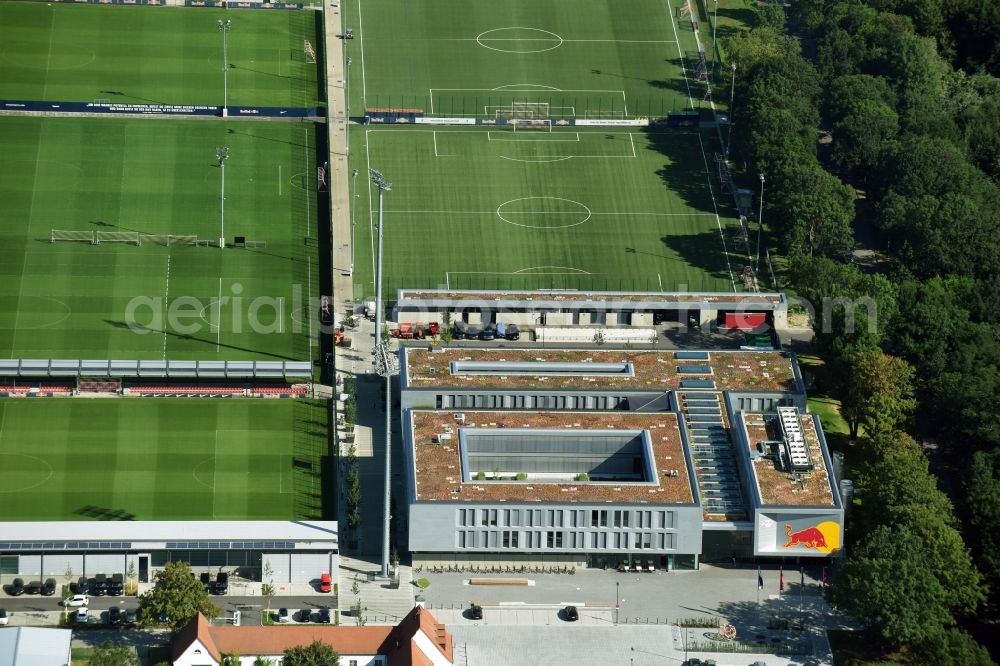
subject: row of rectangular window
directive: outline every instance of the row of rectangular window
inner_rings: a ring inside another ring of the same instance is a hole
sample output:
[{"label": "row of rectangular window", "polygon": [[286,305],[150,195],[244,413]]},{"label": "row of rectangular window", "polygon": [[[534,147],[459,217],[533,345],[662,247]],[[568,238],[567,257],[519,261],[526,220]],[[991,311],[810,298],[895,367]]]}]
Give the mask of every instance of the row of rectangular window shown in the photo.
[{"label": "row of rectangular window", "polygon": [[456,532],[456,548],[551,549],[595,549],[638,550],[651,549],[666,550],[675,548],[676,535],[672,533],[628,532],[586,532],[494,530],[466,530]]},{"label": "row of rectangular window", "polygon": [[673,529],[675,521],[674,511],[650,510],[589,510],[589,516],[587,510],[537,509],[523,509],[525,523],[521,523],[522,509],[457,509],[457,525],[464,527],[495,527],[499,526],[514,527],[561,527],[580,528],[584,527],[603,528]]},{"label": "row of rectangular window", "polygon": [[455,394],[451,395],[437,394],[436,399],[436,409],[536,409],[581,410],[617,410],[627,404],[627,397],[620,396],[528,395],[496,394]]}]

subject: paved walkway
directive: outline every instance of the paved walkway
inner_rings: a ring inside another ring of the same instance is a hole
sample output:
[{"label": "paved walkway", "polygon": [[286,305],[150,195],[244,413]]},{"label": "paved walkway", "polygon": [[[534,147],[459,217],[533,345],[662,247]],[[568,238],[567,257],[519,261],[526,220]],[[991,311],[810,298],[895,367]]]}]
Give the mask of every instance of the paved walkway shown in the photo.
[{"label": "paved walkway", "polygon": [[324,11],[325,53],[327,88],[330,173],[328,175],[331,187],[332,263],[335,308],[338,313],[344,313],[346,304],[353,301],[353,280],[351,273],[350,178],[350,170],[348,166],[348,119],[346,113],[344,42],[341,38],[342,23],[340,5],[339,0],[328,3]]}]

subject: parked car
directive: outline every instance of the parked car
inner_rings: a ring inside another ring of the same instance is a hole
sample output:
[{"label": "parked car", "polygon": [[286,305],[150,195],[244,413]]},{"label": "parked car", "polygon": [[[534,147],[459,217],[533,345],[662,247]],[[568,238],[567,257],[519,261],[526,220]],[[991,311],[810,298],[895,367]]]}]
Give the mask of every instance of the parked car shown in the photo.
[{"label": "parked car", "polygon": [[573,606],[566,606],[564,610],[564,616],[566,621],[576,621],[579,619],[579,615],[577,607]]},{"label": "parked car", "polygon": [[138,622],[138,613],[136,608],[129,608],[125,610],[125,618],[124,620],[126,624],[133,625]]},{"label": "parked car", "polygon": [[40,581],[31,581],[25,588],[25,593],[29,595],[40,595],[42,591],[42,585]]},{"label": "parked car", "polygon": [[23,579],[19,578],[15,578],[12,583],[9,589],[9,594],[12,596],[20,596],[24,594],[25,588]]},{"label": "parked car", "polygon": [[290,621],[289,613],[287,608],[280,608],[278,611],[278,623],[289,623]]},{"label": "parked car", "polygon": [[110,608],[108,612],[108,625],[116,626],[122,623],[122,613],[119,607],[115,606]]},{"label": "parked car", "polygon": [[85,577],[81,576],[76,583],[74,592],[75,594],[86,595],[89,593],[89,580]]},{"label": "parked car", "polygon": [[89,622],[89,609],[85,606],[84,606],[77,609],[75,616],[76,623],[84,624]]},{"label": "parked car", "polygon": [[332,575],[328,572],[323,572],[321,576],[319,587],[319,591],[324,593],[328,593],[332,591]]},{"label": "parked car", "polygon": [[54,596],[56,590],[57,584],[55,578],[49,578],[45,580],[42,590],[42,596]]},{"label": "parked car", "polygon": [[4,626],[8,624],[9,620],[9,616],[8,612],[4,609],[0,608],[0,626]]},{"label": "parked car", "polygon": [[87,595],[78,594],[67,598],[62,602],[65,607],[81,607],[89,605],[89,599]]},{"label": "parked car", "polygon": [[216,580],[211,591],[217,595],[223,595],[228,594],[228,573],[224,572],[219,572],[217,575]]},{"label": "parked car", "polygon": [[202,572],[200,575],[200,580],[206,592],[210,592],[212,587],[211,573],[207,572]]},{"label": "parked car", "polygon": [[471,604],[469,611],[469,615],[471,619],[476,620],[483,620],[483,611],[481,606],[475,604]]},{"label": "parked car", "polygon": [[319,617],[318,619],[319,623],[329,624],[331,620],[331,614],[329,608],[321,608],[319,611]]},{"label": "parked car", "polygon": [[308,609],[301,609],[298,618],[298,622],[303,623],[310,623],[312,618],[311,615],[311,611]]},{"label": "parked car", "polygon": [[496,337],[496,331],[492,326],[488,326],[483,329],[479,335],[479,339],[485,341],[493,341]]},{"label": "parked car", "polygon": [[90,587],[90,594],[94,596],[106,596],[108,591],[108,584],[107,577],[104,573],[99,573],[92,579]]},{"label": "parked car", "polygon": [[114,573],[108,583],[108,596],[120,596],[124,594],[124,579],[123,575],[119,573]]}]

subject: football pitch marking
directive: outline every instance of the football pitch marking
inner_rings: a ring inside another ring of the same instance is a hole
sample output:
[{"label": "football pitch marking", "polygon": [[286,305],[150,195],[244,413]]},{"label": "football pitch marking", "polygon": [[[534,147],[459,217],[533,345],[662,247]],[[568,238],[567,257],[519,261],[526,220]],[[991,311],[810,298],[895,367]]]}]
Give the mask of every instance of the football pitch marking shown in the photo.
[{"label": "football pitch marking", "polygon": [[[164,306],[169,308],[169,290],[170,268],[170,262],[171,258],[169,253],[167,253],[166,273],[165,286]],[[163,356],[162,360],[166,361],[166,351],[168,334],[167,332],[168,326],[164,325],[164,331],[163,348],[162,352]]]},{"label": "football pitch marking", "polygon": [[[361,0],[358,0],[357,4],[358,10],[358,29],[359,46],[361,61],[362,89],[362,108],[367,106],[366,100],[367,96],[366,87],[365,61],[364,54],[364,31],[362,27],[363,23],[362,19]],[[351,75],[348,67],[347,76]],[[349,100],[347,100],[347,106],[349,106]]]},{"label": "football pitch marking", "polygon": [[[506,223],[525,228],[542,229],[561,229],[580,225],[592,218],[592,211],[583,203],[573,200],[559,197],[543,196],[532,196],[513,199],[500,204],[496,210],[496,215]],[[507,211],[506,215],[539,215],[543,216],[578,215],[587,214],[582,219],[563,224],[541,225],[520,223],[507,219],[501,211],[505,206],[522,201],[534,201],[537,200],[544,200],[564,202],[578,206],[583,210],[551,211]]]},{"label": "football pitch marking", "polygon": [[[35,456],[18,453],[4,453],[0,455],[0,459],[6,456],[22,458],[39,463],[48,468],[48,473],[44,479],[33,483],[29,483],[23,486],[11,488],[7,486],[0,488],[0,493],[11,493],[24,492],[41,486],[49,481],[54,474],[54,470],[50,464],[44,460]],[[10,469],[11,465],[3,464],[1,468]]]},{"label": "football pitch marking", "polygon": [[[492,138],[493,131],[489,130],[486,132],[488,141],[507,142],[539,142],[543,143],[548,142],[558,143],[563,142],[580,142],[580,132],[566,133],[566,136],[573,136],[576,138],[544,138],[544,135],[531,135],[534,136],[540,136],[543,138],[507,138],[507,136],[513,136],[517,133],[497,132],[499,138]],[[550,131],[544,134],[552,134]]]},{"label": "football pitch marking", "polygon": [[[523,274],[530,271],[532,275],[596,275],[586,270],[569,267],[551,266],[539,266],[522,269],[515,271],[449,271],[445,273],[446,281],[446,288],[450,290],[450,275],[480,275],[507,276]],[[537,271],[544,268],[563,269],[556,271]]]},{"label": "football pitch marking", "polygon": [[[539,53],[554,50],[563,44],[565,40],[559,35],[553,32],[538,28],[517,26],[497,28],[485,31],[476,36],[475,40],[478,45],[497,52],[522,54]],[[497,41],[518,43],[523,42],[529,43],[533,42],[554,43],[554,45],[545,48],[529,49],[507,49],[490,46],[484,42],[484,36],[508,30],[522,30],[540,34],[540,37],[518,38],[486,37],[487,42]]]},{"label": "football pitch marking", "polygon": [[532,86],[525,88],[513,88],[506,86],[494,88],[429,88],[430,113],[435,114],[434,99],[435,91],[441,92],[458,93],[476,92],[485,93],[495,92],[526,93],[552,92],[569,93],[599,93],[621,95],[623,100],[623,115],[628,116],[626,93],[621,89],[615,90],[563,89],[533,84],[515,84],[513,85]]},{"label": "football pitch marking", "polygon": [[[738,291],[736,285],[729,258],[724,233],[718,213],[718,207],[714,195],[709,167],[700,132],[698,135],[699,145],[703,160],[707,182],[723,247],[723,251],[734,292]],[[688,95],[690,108],[695,108],[689,82],[686,73],[686,66],[683,54],[680,46],[676,22],[668,4],[667,9],[668,18],[675,37],[681,69]]]},{"label": "football pitch marking", "polygon": [[[211,486],[199,477],[199,471],[206,463],[214,461],[216,457],[212,456],[203,460],[196,465],[192,471],[192,475],[196,482],[204,486],[214,492],[215,489],[214,484],[214,466],[213,469],[213,482]],[[213,508],[213,516],[214,514],[214,506]]]}]

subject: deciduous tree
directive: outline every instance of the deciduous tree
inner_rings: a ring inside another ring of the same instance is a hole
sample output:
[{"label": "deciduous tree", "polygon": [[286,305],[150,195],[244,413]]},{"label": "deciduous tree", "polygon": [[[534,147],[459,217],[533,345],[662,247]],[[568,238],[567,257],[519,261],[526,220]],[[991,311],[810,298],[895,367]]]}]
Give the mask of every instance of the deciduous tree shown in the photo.
[{"label": "deciduous tree", "polygon": [[167,626],[178,629],[186,625],[199,613],[212,620],[220,614],[221,609],[215,605],[199,580],[193,576],[190,566],[187,562],[179,561],[167,563],[155,576],[156,585],[139,598],[142,627]]},{"label": "deciduous tree", "polygon": [[309,645],[293,647],[285,650],[282,665],[287,666],[339,666],[340,655],[328,644],[319,641],[315,641]]}]

